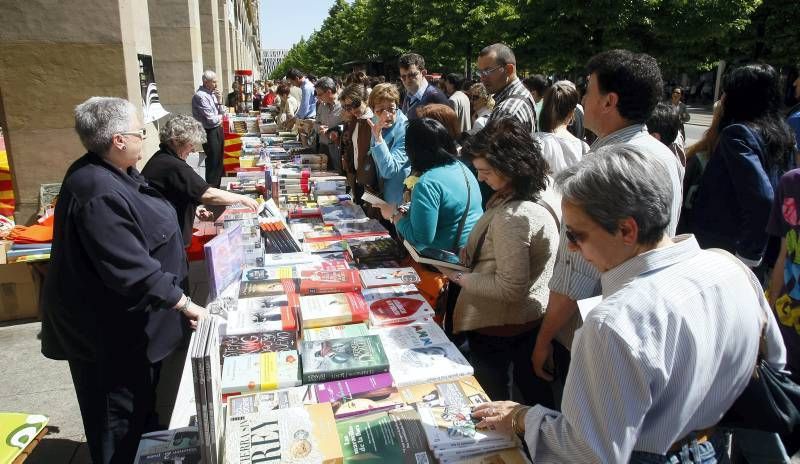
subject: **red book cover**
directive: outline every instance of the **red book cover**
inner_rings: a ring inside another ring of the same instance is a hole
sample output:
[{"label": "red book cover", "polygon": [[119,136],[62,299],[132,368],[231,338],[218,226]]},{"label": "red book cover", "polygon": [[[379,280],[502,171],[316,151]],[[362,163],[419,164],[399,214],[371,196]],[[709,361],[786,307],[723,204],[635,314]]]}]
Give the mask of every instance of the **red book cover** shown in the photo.
[{"label": "red book cover", "polygon": [[302,295],[353,292],[359,292],[362,288],[359,271],[350,269],[352,270],[306,270],[301,272],[299,292]]}]

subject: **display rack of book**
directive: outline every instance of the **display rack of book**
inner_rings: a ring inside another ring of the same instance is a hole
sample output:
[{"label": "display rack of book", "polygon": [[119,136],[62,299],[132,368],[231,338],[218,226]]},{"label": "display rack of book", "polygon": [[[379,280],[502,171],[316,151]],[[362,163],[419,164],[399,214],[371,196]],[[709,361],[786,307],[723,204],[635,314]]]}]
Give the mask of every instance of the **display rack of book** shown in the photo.
[{"label": "display rack of book", "polygon": [[[226,211],[218,223],[219,236],[210,242],[206,256],[213,299],[207,306],[211,314],[195,330],[168,432],[158,432],[177,444],[164,452],[183,457],[189,444],[194,443],[195,456],[207,463],[291,462],[296,463],[527,463],[517,438],[494,430],[477,429],[471,411],[473,406],[490,400],[473,375],[473,368],[434,320],[434,309],[416,289],[420,279],[413,267],[404,266],[405,251],[379,222],[366,217],[339,185],[335,174],[315,177],[307,167],[286,162],[282,150],[269,151],[264,161],[265,201],[257,212]],[[143,437],[139,453],[151,459],[161,451],[148,452],[148,444],[158,443],[158,437]],[[261,147],[283,148],[283,144],[271,144],[266,134]],[[280,180],[306,178],[306,182],[282,184]]]}]

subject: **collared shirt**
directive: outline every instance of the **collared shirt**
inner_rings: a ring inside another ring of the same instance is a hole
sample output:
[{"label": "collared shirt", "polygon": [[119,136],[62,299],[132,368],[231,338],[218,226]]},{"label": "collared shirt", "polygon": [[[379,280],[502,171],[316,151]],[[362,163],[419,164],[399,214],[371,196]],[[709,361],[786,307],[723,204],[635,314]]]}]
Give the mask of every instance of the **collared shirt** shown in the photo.
[{"label": "collared shirt", "polygon": [[751,377],[759,347],[761,322],[767,317],[767,361],[780,370],[785,364],[786,352],[776,321],[754,275],[745,271],[732,256],[700,249],[694,236],[677,236],[674,244],[637,255],[602,275],[603,301],[588,314],[573,343],[572,360],[562,402],[562,414],[537,405],[530,409],[525,418],[525,437],[534,462],[627,463],[633,450],[662,454],[674,443],[692,432],[715,425],[747,385]]},{"label": "collared shirt", "polygon": [[317,109],[315,125],[319,133],[319,143],[327,146],[330,142],[327,134],[321,131],[319,131],[320,125],[324,125],[331,129],[342,124],[342,107],[338,101],[334,100],[334,104],[330,104],[320,101]]},{"label": "collared shirt", "polygon": [[301,85],[302,95],[301,94],[300,105],[296,115],[298,119],[313,119],[316,115],[316,97],[314,85],[306,78],[304,78]]},{"label": "collared shirt", "polygon": [[495,106],[489,119],[491,120],[508,117],[515,118],[525,126],[531,133],[535,132],[535,120],[536,120],[534,107],[535,103],[530,93],[518,78],[516,78],[498,93],[494,94]]},{"label": "collared shirt", "polygon": [[216,98],[213,93],[203,86],[200,86],[197,90],[192,99],[192,116],[203,125],[204,129],[209,130],[215,128],[221,124],[223,111],[221,105],[217,103]]},{"label": "collared shirt", "polygon": [[[634,124],[597,139],[592,145],[590,152],[587,156],[591,156],[591,152],[613,144],[628,143],[636,146],[649,156],[653,156],[662,161],[669,175],[673,190],[673,194],[668,231],[669,236],[675,235],[682,199],[682,182],[684,169],[673,153],[661,142],[649,135],[645,124]],[[573,252],[568,250],[568,241],[565,234],[567,228],[561,227],[559,249],[553,276],[550,282],[550,290],[567,296],[576,301],[582,299],[598,295],[600,290],[599,274],[595,267],[585,260],[579,252]]]},{"label": "collared shirt", "polygon": [[417,92],[411,94],[406,97],[407,105],[408,107],[414,106],[417,102],[421,101],[426,90],[429,85],[427,79],[423,79],[422,84],[418,88]]}]

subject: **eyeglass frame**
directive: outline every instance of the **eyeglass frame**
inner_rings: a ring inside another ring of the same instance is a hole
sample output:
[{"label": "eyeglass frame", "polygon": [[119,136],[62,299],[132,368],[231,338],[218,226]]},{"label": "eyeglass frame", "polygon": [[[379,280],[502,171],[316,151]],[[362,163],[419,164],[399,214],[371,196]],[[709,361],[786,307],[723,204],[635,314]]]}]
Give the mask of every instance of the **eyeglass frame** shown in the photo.
[{"label": "eyeglass frame", "polygon": [[396,114],[399,109],[398,107],[394,106],[393,107],[383,108],[379,110],[374,110],[375,115],[380,115],[385,113],[387,112],[391,112],[392,114]]},{"label": "eyeglass frame", "polygon": [[502,65],[502,64],[486,70],[476,70],[476,74],[477,74],[479,78],[483,78],[487,77],[499,69],[503,68],[507,65]]},{"label": "eyeglass frame", "polygon": [[416,79],[422,74],[420,70],[417,71],[412,73],[410,72],[405,74],[401,73],[400,72],[399,76],[402,82],[408,79],[414,80]]},{"label": "eyeglass frame", "polygon": [[119,132],[120,135],[134,135],[140,137],[141,140],[145,140],[147,137],[147,132],[146,128],[143,128],[137,131],[131,131]]}]

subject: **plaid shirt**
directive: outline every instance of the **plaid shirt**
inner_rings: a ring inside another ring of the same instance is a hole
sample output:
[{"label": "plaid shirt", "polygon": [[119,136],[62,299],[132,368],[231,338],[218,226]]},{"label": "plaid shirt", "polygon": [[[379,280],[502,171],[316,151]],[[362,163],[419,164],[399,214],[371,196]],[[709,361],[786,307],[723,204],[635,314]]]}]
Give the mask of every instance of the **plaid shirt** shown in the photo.
[{"label": "plaid shirt", "polygon": [[528,128],[531,133],[535,132],[536,123],[536,119],[534,107],[535,103],[530,93],[518,78],[516,78],[502,90],[494,95],[495,106],[489,119],[491,120],[509,117],[516,119]]}]

